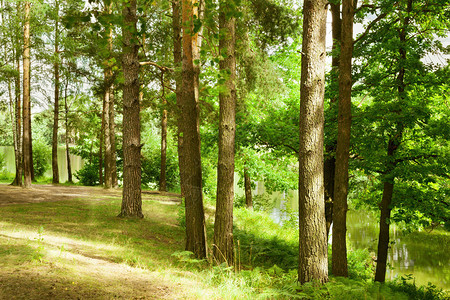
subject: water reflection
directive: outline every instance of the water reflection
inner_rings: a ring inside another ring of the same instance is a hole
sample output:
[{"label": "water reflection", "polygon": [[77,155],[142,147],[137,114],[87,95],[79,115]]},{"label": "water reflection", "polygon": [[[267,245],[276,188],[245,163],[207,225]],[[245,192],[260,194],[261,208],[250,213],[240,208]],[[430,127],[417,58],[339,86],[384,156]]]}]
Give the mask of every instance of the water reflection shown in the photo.
[{"label": "water reflection", "polygon": [[[391,280],[402,275],[413,274],[416,284],[421,285],[426,285],[430,282],[440,288],[446,290],[450,290],[450,258],[449,237],[432,232],[428,233],[424,231],[406,234],[394,225],[391,225],[390,232],[390,245],[388,255],[388,269],[385,278]],[[348,249],[368,249],[372,256],[376,258],[379,229],[379,218],[374,212],[349,210],[347,217]],[[287,193],[273,193],[272,197],[275,203],[275,207],[270,215],[278,222],[281,223],[287,218],[286,209],[291,210],[298,210],[298,191],[291,191]]]}]

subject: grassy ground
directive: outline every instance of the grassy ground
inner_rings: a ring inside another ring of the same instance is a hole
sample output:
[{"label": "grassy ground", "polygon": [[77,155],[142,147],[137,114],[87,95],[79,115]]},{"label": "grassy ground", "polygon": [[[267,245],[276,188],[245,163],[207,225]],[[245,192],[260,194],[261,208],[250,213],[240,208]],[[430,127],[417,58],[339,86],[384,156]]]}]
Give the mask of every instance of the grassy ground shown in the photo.
[{"label": "grassy ground", "polygon": [[[371,283],[363,278],[364,270],[359,271],[359,279],[332,279],[326,286],[318,286],[313,283],[300,287],[296,283],[296,253],[298,245],[293,228],[281,228],[272,222],[266,214],[236,208],[235,215],[236,260],[233,268],[216,265],[212,262],[197,261],[184,252],[184,229],[179,225],[183,214],[173,195],[143,194],[144,219],[122,219],[115,217],[119,213],[121,202],[121,191],[105,191],[100,188],[40,185],[28,191],[0,184],[0,299],[239,299],[409,299],[403,291]],[[208,234],[212,235],[213,210],[208,208]],[[364,269],[364,257],[357,264]]]}]

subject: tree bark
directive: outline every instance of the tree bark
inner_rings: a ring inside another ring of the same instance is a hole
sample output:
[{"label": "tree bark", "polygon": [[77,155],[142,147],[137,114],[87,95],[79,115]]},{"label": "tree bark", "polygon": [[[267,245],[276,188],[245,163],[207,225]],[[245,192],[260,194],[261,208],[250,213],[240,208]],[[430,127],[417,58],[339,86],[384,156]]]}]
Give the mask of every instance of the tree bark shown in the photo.
[{"label": "tree bark", "polygon": [[351,113],[352,67],[353,45],[353,19],[356,1],[352,0],[343,0],[342,5],[342,20],[341,49],[339,59],[339,92],[338,115],[338,131],[336,155],[333,214],[332,258],[332,273],[336,276],[348,277],[346,238],[346,227],[348,183],[349,154],[350,148],[351,126]]},{"label": "tree bark", "polygon": [[54,113],[52,143],[52,184],[59,184],[58,156],[58,135],[59,113],[59,99],[60,91],[59,93],[60,86],[59,63],[59,15],[59,5],[57,0],[55,4],[57,10],[57,14],[55,22],[55,54],[54,73],[55,79],[54,102]]},{"label": "tree bark", "polygon": [[247,209],[252,210],[253,210],[252,190],[251,184],[251,180],[249,172],[247,167],[244,167],[244,185],[245,193],[246,205]]},{"label": "tree bark", "polygon": [[30,81],[30,2],[26,1],[25,4],[25,14],[24,33],[23,68],[23,152],[24,184],[24,188],[30,188],[32,179],[32,158],[30,148],[31,150],[31,124]]},{"label": "tree bark", "polygon": [[199,105],[198,101],[199,91],[199,64],[195,61],[199,58],[198,39],[198,33],[194,32],[194,18],[198,18],[198,2],[195,0],[182,0],[183,55],[182,66],[182,96],[180,97],[181,115],[185,122],[180,122],[180,135],[183,139],[181,167],[185,176],[185,186],[186,232],[186,251],[192,251],[197,258],[206,258],[206,232],[203,203],[201,159],[200,150],[199,117]]},{"label": "tree bark", "polygon": [[236,111],[236,89],[235,85],[236,71],[235,46],[235,19],[233,15],[235,8],[226,2],[226,0],[219,1],[219,31],[224,33],[219,38],[219,46],[220,56],[224,58],[219,63],[220,72],[223,74],[230,74],[225,78],[224,89],[220,89],[219,96],[220,109],[219,116],[219,145],[217,179],[217,191],[216,208],[214,228],[214,243],[213,254],[216,260],[221,263],[225,262],[229,265],[234,265],[233,228],[233,211],[234,189],[235,151]]},{"label": "tree bark", "polygon": [[328,280],[327,244],[325,217],[323,170],[324,114],[324,98],[325,62],[326,52],[325,48],[327,1],[323,0],[317,1],[305,0],[303,10],[303,35],[301,73],[300,132],[299,161],[299,255],[298,279],[301,284],[314,280],[324,283]]},{"label": "tree bark", "polygon": [[137,20],[137,7],[136,0],[124,1],[122,13],[124,24],[122,29],[123,33],[123,57],[122,61],[124,77],[123,98],[123,144],[124,160],[123,183],[123,195],[121,212],[119,216],[124,217],[143,217],[142,209],[141,188],[141,160],[140,121],[139,82],[139,66],[138,53],[139,45],[137,39],[137,30],[136,26]]},{"label": "tree bark", "polygon": [[99,135],[99,142],[98,163],[99,184],[101,187],[103,184],[103,163],[104,159],[103,152],[104,143],[105,127],[105,102],[104,97],[102,103],[101,120],[101,129]]}]

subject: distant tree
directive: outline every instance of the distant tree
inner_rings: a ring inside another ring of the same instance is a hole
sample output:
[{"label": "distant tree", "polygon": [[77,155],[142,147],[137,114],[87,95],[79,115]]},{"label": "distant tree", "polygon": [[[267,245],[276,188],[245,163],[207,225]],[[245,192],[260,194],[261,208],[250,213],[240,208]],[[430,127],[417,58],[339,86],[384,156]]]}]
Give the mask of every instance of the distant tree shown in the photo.
[{"label": "distant tree", "polygon": [[60,77],[59,46],[59,39],[60,35],[59,28],[59,1],[57,0],[55,2],[55,20],[54,35],[55,39],[54,44],[54,53],[55,57],[54,66],[54,81],[55,79],[54,88],[54,120],[53,125],[52,148],[52,184],[59,184],[58,155],[58,133],[59,115],[60,81]]},{"label": "distant tree", "polygon": [[327,1],[306,0],[303,7],[303,35],[301,71],[300,126],[299,171],[299,258],[298,279],[300,283],[316,280],[323,283],[328,280],[327,242],[325,216],[323,178],[323,154],[324,132],[324,97],[325,63],[326,52],[325,48]]}]

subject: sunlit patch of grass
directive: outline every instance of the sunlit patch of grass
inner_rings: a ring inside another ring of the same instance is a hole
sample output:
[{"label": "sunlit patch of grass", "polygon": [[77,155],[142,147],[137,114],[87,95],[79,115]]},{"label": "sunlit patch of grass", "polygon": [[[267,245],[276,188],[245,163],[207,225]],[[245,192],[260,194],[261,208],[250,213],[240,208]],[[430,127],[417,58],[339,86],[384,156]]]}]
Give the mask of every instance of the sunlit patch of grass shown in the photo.
[{"label": "sunlit patch of grass", "polygon": [[111,200],[106,199],[97,201],[77,200],[46,203],[38,203],[31,205],[18,205],[4,207],[0,214],[3,221],[0,230],[1,234],[17,238],[24,238],[30,240],[37,237],[39,228],[44,228],[43,240],[54,245],[62,245],[82,248],[87,254],[107,257],[116,262],[126,262],[132,265],[151,269],[162,268],[170,264],[172,260],[170,254],[181,249],[183,245],[178,242],[184,238],[184,231],[177,226],[174,207],[148,200],[143,202],[143,211],[146,216],[143,220],[123,219],[116,217],[120,208],[120,200],[115,199]]}]

